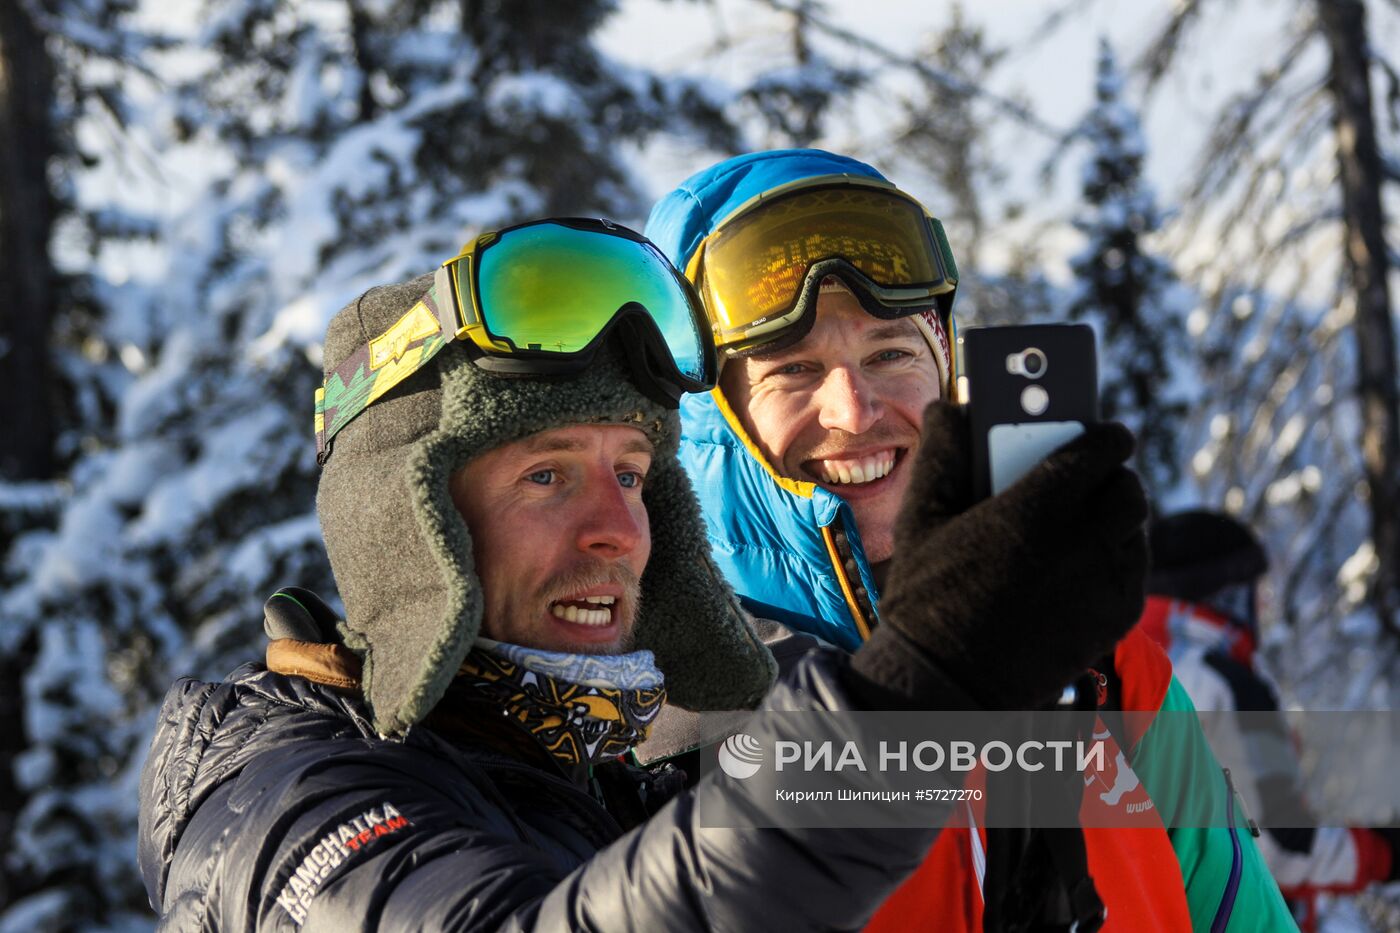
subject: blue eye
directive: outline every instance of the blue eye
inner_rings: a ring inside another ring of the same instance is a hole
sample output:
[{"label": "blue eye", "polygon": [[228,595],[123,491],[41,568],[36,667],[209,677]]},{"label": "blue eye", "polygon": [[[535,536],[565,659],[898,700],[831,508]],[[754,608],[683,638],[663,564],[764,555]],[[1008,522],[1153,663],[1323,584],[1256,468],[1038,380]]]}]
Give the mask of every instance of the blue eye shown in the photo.
[{"label": "blue eye", "polygon": [[525,477],[526,481],[541,485],[548,485],[553,481],[555,474],[555,470],[546,469],[533,472]]},{"label": "blue eye", "polygon": [[876,359],[879,362],[890,362],[902,359],[911,356],[908,352],[901,350],[885,350],[877,354]]},{"label": "blue eye", "polygon": [[620,485],[624,488],[632,489],[639,488],[643,485],[644,477],[640,472],[630,471],[618,474],[618,478]]}]

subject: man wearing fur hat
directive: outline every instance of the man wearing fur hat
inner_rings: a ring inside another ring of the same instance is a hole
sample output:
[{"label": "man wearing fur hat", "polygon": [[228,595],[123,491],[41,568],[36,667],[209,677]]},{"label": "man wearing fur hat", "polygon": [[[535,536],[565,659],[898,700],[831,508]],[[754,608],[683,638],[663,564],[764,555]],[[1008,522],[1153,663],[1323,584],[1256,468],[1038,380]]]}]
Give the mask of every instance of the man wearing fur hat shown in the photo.
[{"label": "man wearing fur hat", "polygon": [[[645,232],[694,283],[710,316],[722,365],[717,389],[683,399],[681,459],[695,480],[720,568],[750,611],[852,653],[853,670],[890,688],[892,702],[912,703],[897,674],[910,643],[920,644],[918,616],[976,612],[997,632],[980,646],[937,645],[951,673],[983,707],[1013,709],[1027,694],[1014,689],[1082,618],[1139,592],[1136,547],[1096,549],[1090,542],[1130,542],[1139,534],[1145,511],[1140,483],[1121,465],[1132,445],[1118,426],[1094,425],[1006,493],[974,503],[968,429],[963,408],[951,403],[957,268],[939,220],[868,164],[821,150],[777,150],[736,156],[698,172],[655,204]],[[1174,826],[1177,801],[1225,794],[1223,779],[1197,729],[1186,746],[1158,752],[1178,767],[1160,772],[1085,774],[1084,833],[1060,834],[1053,859],[1040,838],[1017,829],[964,828],[945,833],[920,870],[879,912],[871,929],[900,930],[931,923],[945,930],[1100,929],[1135,931],[1288,929],[1292,922],[1248,834],[1226,827]],[[1139,632],[1098,658],[1080,696],[1108,712],[1191,710],[1165,656]],[[1162,816],[1155,832],[1111,829],[1135,811]],[[1127,728],[1110,737],[1131,757],[1145,745],[1142,730]],[[927,531],[956,516],[959,534],[929,549]]]},{"label": "man wearing fur hat", "polygon": [[[304,930],[857,928],[921,857],[937,830],[711,829],[701,813],[760,806],[743,784],[716,773],[685,792],[671,771],[643,772],[619,760],[646,735],[664,701],[693,710],[769,709],[976,708],[965,688],[1000,672],[960,670],[962,659],[989,655],[986,601],[959,612],[922,612],[920,592],[907,593],[907,648],[884,653],[879,680],[849,668],[840,652],[812,651],[773,689],[774,662],[711,561],[696,500],[677,458],[679,396],[712,386],[716,367],[708,328],[693,292],[647,240],[611,223],[557,219],[487,233],[432,275],[367,292],[332,319],[325,344],[325,381],[317,400],[318,513],[347,616],[340,622],[304,590],[287,589],[268,601],[268,665],[243,665],[221,684],[179,680],[166,700],[141,783],[140,861],[151,901],[167,929]],[[1086,560],[1136,548],[1137,591],[1087,614],[1004,691],[1026,705],[1051,696],[1136,620],[1145,563],[1139,516],[1118,540],[1087,545]],[[1124,438],[1101,435],[1080,446],[1076,461],[1095,482],[1118,469]],[[963,536],[957,516],[928,517],[929,535],[905,550],[925,561]],[[1005,562],[1023,559],[1017,542],[986,543]],[[751,727],[763,743],[781,738],[781,721]]]}]

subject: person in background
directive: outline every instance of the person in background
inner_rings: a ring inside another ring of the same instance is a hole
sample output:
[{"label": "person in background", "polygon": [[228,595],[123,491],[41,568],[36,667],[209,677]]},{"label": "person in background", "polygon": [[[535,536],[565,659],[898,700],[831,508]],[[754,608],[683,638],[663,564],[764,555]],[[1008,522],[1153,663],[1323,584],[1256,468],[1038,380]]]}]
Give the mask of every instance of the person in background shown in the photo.
[{"label": "person in background", "polygon": [[[969,670],[1003,669],[1015,680],[1033,652],[1052,653],[1080,613],[1136,585],[1126,551],[1091,569],[1082,564],[1084,541],[1117,539],[1145,508],[1140,483],[1125,470],[1091,486],[1073,483],[1059,452],[1042,465],[1067,485],[1050,498],[1004,495],[973,503],[967,418],[949,399],[956,366],[955,299],[958,271],[941,225],[920,203],[863,162],[822,150],[761,151],[722,161],[693,175],[653,206],[645,231],[695,285],[710,317],[722,361],[718,388],[683,400],[681,458],[695,482],[718,564],[751,612],[853,654],[852,666],[877,682],[886,678],[880,658],[898,653],[911,583],[934,614],[997,594],[997,652],[965,661]],[[1191,801],[1229,791],[1199,732],[1153,743],[1151,715],[1123,718],[1118,734],[1098,726],[1115,751],[1105,772],[1085,776],[1081,835],[965,826],[944,832],[918,872],[880,909],[871,929],[982,930],[1100,928],[1126,931],[1275,930],[1293,927],[1278,892],[1248,835],[1231,826],[1175,828],[1172,821]],[[1080,691],[1106,712],[1191,709],[1166,657],[1145,635],[1135,632],[1091,665],[1095,689]],[[926,488],[938,488],[944,509],[959,516],[968,532],[926,561],[910,560],[907,519],[917,514]],[[1031,560],[1007,565],[988,544],[1016,540]],[[1012,701],[981,684],[980,703],[1005,709]],[[1139,828],[1109,829],[1119,820]]]},{"label": "person in background", "polygon": [[1354,893],[1374,883],[1400,880],[1399,831],[1338,827],[1280,827],[1269,807],[1282,807],[1287,814],[1306,814],[1296,752],[1280,708],[1276,689],[1255,661],[1259,637],[1259,584],[1269,565],[1263,545],[1246,525],[1224,513],[1199,508],[1159,517],[1150,524],[1151,571],[1141,628],[1168,652],[1176,675],[1199,711],[1272,713],[1276,716],[1205,717],[1207,736],[1223,765],[1229,768],[1248,809],[1265,825],[1257,843],[1284,894],[1295,906],[1305,930],[1314,928],[1314,900],[1318,893]]}]

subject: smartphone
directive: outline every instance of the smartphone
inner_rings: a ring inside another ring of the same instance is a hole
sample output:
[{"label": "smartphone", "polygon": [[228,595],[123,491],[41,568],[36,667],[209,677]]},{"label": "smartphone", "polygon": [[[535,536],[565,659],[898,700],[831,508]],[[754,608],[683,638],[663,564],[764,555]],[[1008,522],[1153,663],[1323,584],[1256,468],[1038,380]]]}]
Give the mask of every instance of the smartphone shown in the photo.
[{"label": "smartphone", "polygon": [[957,385],[958,400],[969,407],[975,494],[979,500],[1000,493],[1023,476],[1048,454],[1083,432],[1086,425],[1099,420],[1097,362],[1094,331],[1085,324],[1045,324],[998,327],[967,328],[959,337],[962,365]]}]

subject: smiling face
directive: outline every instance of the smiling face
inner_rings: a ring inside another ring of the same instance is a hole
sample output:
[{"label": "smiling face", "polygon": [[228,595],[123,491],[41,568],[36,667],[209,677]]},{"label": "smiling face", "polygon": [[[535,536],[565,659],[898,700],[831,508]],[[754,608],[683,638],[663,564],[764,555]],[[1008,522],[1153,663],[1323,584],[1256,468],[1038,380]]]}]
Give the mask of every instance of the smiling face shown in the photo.
[{"label": "smiling face", "polygon": [[457,470],[450,480],[451,497],[471,533],[476,574],[482,584],[484,604],[482,634],[497,640],[545,650],[605,654],[629,651],[639,598],[639,582],[650,553],[650,528],[642,496],[643,481],[651,466],[653,445],[637,428],[612,425],[582,425],[543,432],[489,451]]},{"label": "smiling face", "polygon": [[819,295],[814,326],[801,342],[772,353],[727,361],[719,385],[751,438],[780,475],[818,484],[850,502],[868,559],[873,563],[887,561],[893,551],[893,528],[919,443],[924,409],[941,394],[937,366],[929,346],[909,317],[885,321],[869,315],[849,291],[824,291]]}]

